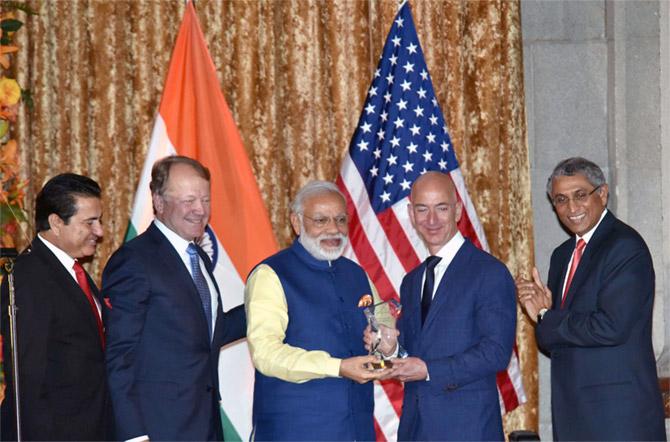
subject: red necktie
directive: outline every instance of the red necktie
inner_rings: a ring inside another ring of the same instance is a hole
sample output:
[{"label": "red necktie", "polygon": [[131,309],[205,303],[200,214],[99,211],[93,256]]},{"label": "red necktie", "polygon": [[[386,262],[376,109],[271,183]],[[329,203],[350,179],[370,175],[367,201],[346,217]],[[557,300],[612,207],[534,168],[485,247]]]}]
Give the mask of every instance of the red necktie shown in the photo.
[{"label": "red necktie", "polygon": [[568,275],[567,280],[563,294],[561,302],[561,308],[563,308],[567,295],[569,289],[574,275],[581,259],[586,243],[583,239],[579,239],[576,245],[572,261]]},{"label": "red necktie", "polygon": [[77,281],[87,298],[93,313],[96,319],[97,326],[101,341],[102,348],[104,349],[105,345],[105,341],[103,327],[102,322],[99,311],[94,300],[84,269],[78,261],[75,261],[73,268],[74,269]]}]

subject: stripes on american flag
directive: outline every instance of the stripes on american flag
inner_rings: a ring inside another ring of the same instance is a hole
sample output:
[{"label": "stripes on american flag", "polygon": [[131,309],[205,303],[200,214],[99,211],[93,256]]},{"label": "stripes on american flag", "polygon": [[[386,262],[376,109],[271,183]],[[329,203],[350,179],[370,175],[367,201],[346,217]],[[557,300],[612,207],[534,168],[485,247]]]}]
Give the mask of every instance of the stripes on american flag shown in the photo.
[{"label": "stripes on american flag", "polygon": [[[391,27],[348,152],[344,159],[337,183],[345,195],[351,219],[350,226],[350,246],[344,254],[362,265],[375,284],[383,299],[399,298],[400,283],[405,274],[418,265],[429,253],[411,225],[407,211],[407,206],[411,185],[423,172],[434,170],[450,174],[465,209],[458,226],[460,231],[476,245],[485,250],[489,250],[483,230],[467,192],[442,113],[439,107],[414,25],[409,3],[405,2],[401,7]],[[379,440],[396,440],[398,422],[402,404],[402,386],[399,382],[388,381],[375,384],[375,425]],[[516,348],[507,370],[497,374],[497,379],[501,408],[505,412],[511,411],[526,400],[522,384]]]}]

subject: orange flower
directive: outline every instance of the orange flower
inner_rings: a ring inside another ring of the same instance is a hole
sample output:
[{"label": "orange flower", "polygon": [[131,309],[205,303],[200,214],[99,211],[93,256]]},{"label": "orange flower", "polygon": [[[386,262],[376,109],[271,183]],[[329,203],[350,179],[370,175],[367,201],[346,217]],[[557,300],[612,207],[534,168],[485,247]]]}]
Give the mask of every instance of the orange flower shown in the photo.
[{"label": "orange flower", "polygon": [[9,106],[5,106],[0,104],[0,119],[9,120],[7,121],[15,122],[18,113],[19,103]]},{"label": "orange flower", "polygon": [[[10,65],[9,58],[7,54],[15,52],[18,50],[17,46],[0,45],[0,64],[4,69],[8,69]],[[2,38],[2,29],[0,29],[0,38]]]},{"label": "orange flower", "polygon": [[4,77],[0,77],[0,105],[8,107],[16,105],[21,97],[21,89],[15,79]]},{"label": "orange flower", "polygon": [[3,145],[0,151],[0,163],[4,166],[18,169],[18,161],[17,142],[12,139]]}]

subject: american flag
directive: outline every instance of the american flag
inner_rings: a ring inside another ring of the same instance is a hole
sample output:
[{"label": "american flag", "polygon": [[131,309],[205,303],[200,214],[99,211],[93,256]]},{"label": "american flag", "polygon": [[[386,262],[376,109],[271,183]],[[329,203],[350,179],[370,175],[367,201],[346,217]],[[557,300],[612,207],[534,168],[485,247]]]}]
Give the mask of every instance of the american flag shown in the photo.
[{"label": "american flag", "polygon": [[[489,251],[483,229],[467,192],[442,113],[439,107],[414,25],[409,3],[405,2],[401,7],[391,27],[348,152],[344,159],[337,183],[346,196],[349,212],[352,216],[350,227],[351,245],[344,254],[362,265],[374,282],[383,299],[399,298],[399,288],[404,275],[422,262],[429,253],[411,225],[407,211],[408,198],[413,181],[427,171],[439,171],[450,174],[465,209],[458,225],[460,231],[478,247]],[[398,421],[402,404],[402,386],[399,382],[388,381],[375,384],[375,424],[379,440],[396,440]],[[500,402],[503,412],[511,411],[526,400],[521,378],[516,348],[507,370],[499,373],[497,377]]]}]

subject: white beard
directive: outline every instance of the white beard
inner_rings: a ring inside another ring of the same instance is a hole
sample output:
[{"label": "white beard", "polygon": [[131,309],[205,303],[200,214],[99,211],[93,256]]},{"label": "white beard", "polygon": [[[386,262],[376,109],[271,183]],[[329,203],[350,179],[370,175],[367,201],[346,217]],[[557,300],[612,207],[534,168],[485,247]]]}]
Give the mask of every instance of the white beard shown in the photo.
[{"label": "white beard", "polygon": [[[316,237],[311,237],[306,233],[303,224],[301,234],[299,237],[299,241],[303,246],[312,256],[318,260],[327,261],[332,261],[341,257],[348,242],[348,237],[340,233],[336,234],[322,234]],[[331,250],[327,250],[320,246],[320,242],[323,240],[328,240],[331,239],[340,239],[340,244],[337,249]]]}]

